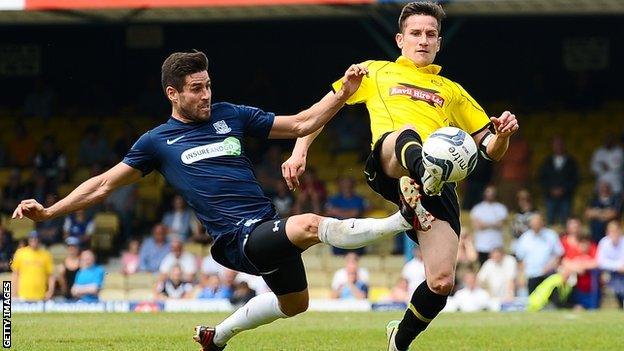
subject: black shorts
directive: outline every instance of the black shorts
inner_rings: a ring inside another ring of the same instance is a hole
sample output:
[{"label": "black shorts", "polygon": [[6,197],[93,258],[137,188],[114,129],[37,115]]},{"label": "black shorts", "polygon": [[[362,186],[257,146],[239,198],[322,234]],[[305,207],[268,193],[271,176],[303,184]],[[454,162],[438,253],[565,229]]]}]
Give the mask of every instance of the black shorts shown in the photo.
[{"label": "black shorts", "polygon": [[304,265],[301,256],[303,250],[291,243],[286,234],[286,226],[287,218],[282,219],[277,218],[262,220],[249,227],[244,226],[232,234],[225,234],[216,239],[211,250],[213,256],[216,261],[228,268],[254,275],[261,275],[270,288],[277,296],[302,291],[307,288],[307,283]]},{"label": "black shorts", "polygon": [[[391,132],[387,132],[375,144],[372,151],[367,159],[365,167],[365,175],[368,185],[376,192],[388,200],[400,206],[398,179],[392,178],[386,175],[383,170],[381,160],[381,148],[384,140]],[[461,227],[459,217],[460,213],[457,195],[455,189],[457,184],[453,183],[446,183],[440,196],[428,196],[422,193],[421,202],[424,208],[432,214],[436,219],[447,221],[459,237]],[[422,186],[421,177],[416,175],[410,175],[418,184]]]}]

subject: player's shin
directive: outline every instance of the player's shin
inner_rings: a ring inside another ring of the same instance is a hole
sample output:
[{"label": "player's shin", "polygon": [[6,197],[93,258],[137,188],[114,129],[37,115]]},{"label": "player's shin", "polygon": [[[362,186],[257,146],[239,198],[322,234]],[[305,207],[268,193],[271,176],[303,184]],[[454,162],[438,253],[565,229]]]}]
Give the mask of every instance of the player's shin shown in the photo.
[{"label": "player's shin", "polygon": [[281,311],[277,297],[273,292],[268,292],[257,296],[253,298],[218,325],[215,327],[216,331],[213,341],[217,346],[221,347],[225,345],[227,341],[241,331],[250,330],[265,324],[267,324],[281,318],[289,317]]},{"label": "player's shin", "polygon": [[359,248],[367,245],[385,237],[395,235],[406,230],[412,229],[412,227],[403,217],[399,211],[390,217],[379,219],[370,218],[360,219],[350,219],[340,220],[333,218],[323,218],[319,224],[318,235],[320,241],[332,246],[347,249]]},{"label": "player's shin", "polygon": [[396,140],[395,149],[395,154],[400,164],[409,171],[412,178],[419,181],[423,176],[424,172],[424,168],[422,162],[422,142],[420,137],[417,132],[411,129],[406,129],[399,134]]},{"label": "player's shin", "polygon": [[399,325],[397,333],[395,337],[395,345],[398,350],[407,350],[410,344],[429,324],[439,313],[443,309],[446,304],[448,296],[439,295],[429,289],[425,280],[417,288],[413,294],[410,302],[402,320]]}]

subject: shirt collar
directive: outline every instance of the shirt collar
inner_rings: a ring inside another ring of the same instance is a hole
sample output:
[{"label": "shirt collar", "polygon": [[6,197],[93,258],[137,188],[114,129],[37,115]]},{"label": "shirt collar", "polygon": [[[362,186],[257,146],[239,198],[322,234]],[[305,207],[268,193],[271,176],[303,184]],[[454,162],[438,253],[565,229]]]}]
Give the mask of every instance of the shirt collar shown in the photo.
[{"label": "shirt collar", "polygon": [[413,61],[406,57],[401,55],[402,56],[399,56],[395,62],[400,65],[406,66],[415,69],[420,72],[423,73],[429,74],[433,74],[437,75],[441,71],[442,67],[438,65],[432,64],[422,67],[416,67],[416,66]]}]

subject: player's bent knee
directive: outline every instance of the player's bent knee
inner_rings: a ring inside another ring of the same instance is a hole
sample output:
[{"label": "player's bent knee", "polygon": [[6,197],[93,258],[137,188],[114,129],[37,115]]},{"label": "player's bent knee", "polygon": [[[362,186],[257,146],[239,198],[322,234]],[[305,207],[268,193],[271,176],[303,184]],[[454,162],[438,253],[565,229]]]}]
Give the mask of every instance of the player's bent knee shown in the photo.
[{"label": "player's bent knee", "polygon": [[428,281],[429,288],[436,294],[445,296],[450,295],[453,289],[454,285],[454,278],[453,274],[439,274],[431,279],[431,281]]},{"label": "player's bent knee", "polygon": [[305,296],[301,296],[294,299],[290,298],[285,301],[280,300],[280,308],[283,313],[288,316],[292,317],[308,310],[309,304],[309,298],[306,293]]},{"label": "player's bent knee", "polygon": [[288,225],[291,225],[291,229],[293,229],[291,234],[297,237],[297,239],[307,241],[313,241],[318,239],[318,227],[323,217],[315,214],[309,213],[290,217]]}]

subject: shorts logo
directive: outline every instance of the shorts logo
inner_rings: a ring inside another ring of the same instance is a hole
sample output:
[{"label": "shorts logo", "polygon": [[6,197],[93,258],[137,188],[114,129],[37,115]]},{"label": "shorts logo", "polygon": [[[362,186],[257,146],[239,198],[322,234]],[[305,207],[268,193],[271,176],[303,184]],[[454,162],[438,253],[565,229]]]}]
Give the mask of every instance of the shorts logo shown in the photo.
[{"label": "shorts logo", "polygon": [[215,129],[217,134],[226,134],[232,131],[232,129],[227,125],[225,121],[221,120],[213,124],[213,126]]},{"label": "shorts logo", "polygon": [[279,220],[275,221],[274,222],[273,232],[278,232],[279,228],[278,226],[281,221]]},{"label": "shorts logo", "polygon": [[200,160],[222,156],[240,156],[242,151],[241,143],[236,137],[228,137],[221,142],[204,145],[192,148],[185,151],[181,154],[181,161],[185,164],[191,164]]},{"label": "shorts logo", "polygon": [[399,95],[404,95],[408,96],[413,100],[423,101],[427,103],[432,106],[439,105],[441,108],[444,104],[445,100],[440,96],[438,91],[424,88],[412,85],[405,83],[400,83],[401,85],[394,87],[390,88],[389,94],[390,96]]}]

